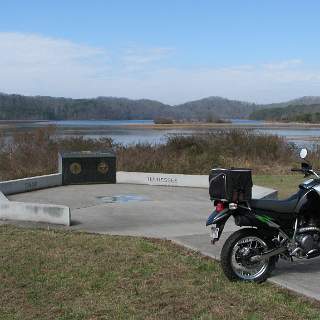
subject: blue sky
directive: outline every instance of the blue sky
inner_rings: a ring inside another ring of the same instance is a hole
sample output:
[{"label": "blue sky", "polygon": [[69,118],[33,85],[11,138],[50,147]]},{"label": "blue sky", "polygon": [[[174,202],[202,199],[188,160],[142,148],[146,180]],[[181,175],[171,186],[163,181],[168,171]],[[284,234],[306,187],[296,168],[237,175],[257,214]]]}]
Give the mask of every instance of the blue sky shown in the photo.
[{"label": "blue sky", "polygon": [[320,1],[270,1],[203,1],[178,0],[146,1],[107,1],[72,1],[33,1],[0,0],[0,91],[20,94],[80,97],[109,96],[124,96],[132,98],[150,98],[173,104],[208,96],[219,96],[256,102],[270,102],[289,99],[304,95],[320,95],[320,65],[319,61]]}]

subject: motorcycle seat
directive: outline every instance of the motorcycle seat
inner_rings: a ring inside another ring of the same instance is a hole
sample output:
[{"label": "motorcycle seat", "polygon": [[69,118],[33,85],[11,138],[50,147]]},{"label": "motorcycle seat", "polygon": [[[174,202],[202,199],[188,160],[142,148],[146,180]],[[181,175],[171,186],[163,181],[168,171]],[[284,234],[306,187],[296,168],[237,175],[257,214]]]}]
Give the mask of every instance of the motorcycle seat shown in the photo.
[{"label": "motorcycle seat", "polygon": [[271,211],[279,213],[293,213],[297,204],[299,199],[298,198],[291,198],[284,200],[278,200],[258,199],[253,199],[250,204],[252,209],[258,209],[266,211]]}]

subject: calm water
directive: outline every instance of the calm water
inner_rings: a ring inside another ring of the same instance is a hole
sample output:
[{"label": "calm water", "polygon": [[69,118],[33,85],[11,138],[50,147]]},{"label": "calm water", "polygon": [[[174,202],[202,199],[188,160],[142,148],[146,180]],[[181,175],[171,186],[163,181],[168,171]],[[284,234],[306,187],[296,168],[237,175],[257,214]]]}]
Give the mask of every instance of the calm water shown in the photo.
[{"label": "calm water", "polygon": [[[154,124],[153,120],[83,120],[71,121],[50,121],[28,122],[22,122],[14,124],[4,131],[9,138],[15,130],[26,131],[32,128],[45,127],[49,125],[55,125],[57,128],[57,137],[82,136],[89,138],[97,139],[101,137],[111,137],[117,143],[127,144],[144,143],[165,143],[168,137],[176,134],[189,135],[196,133],[205,133],[216,129],[203,129],[199,130],[189,129],[169,129],[165,130],[147,129],[138,128],[130,125],[137,124]],[[262,129],[251,129],[261,133],[274,134],[286,137],[289,142],[293,142],[299,146],[309,146],[315,143],[319,143],[320,137],[320,129],[275,129],[266,127]],[[244,126],[252,124],[257,125],[265,123],[261,121],[242,119],[234,119],[230,121],[237,126]]]},{"label": "calm water", "polygon": [[119,126],[137,124],[154,124],[154,120],[64,120],[60,121],[55,121],[37,122],[33,124],[37,126],[50,125],[54,125],[60,127],[68,126],[69,127],[86,127],[107,126]]},{"label": "calm water", "polygon": [[231,123],[239,125],[250,125],[255,124],[255,125],[259,124],[263,124],[264,122],[265,121],[257,120],[241,119],[230,119]]}]

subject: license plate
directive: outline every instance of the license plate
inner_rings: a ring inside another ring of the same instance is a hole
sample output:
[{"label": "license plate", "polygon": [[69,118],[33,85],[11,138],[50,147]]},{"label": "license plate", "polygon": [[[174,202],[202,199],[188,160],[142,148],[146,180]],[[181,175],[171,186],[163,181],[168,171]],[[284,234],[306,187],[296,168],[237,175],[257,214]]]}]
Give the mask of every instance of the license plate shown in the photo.
[{"label": "license plate", "polygon": [[211,228],[211,237],[213,240],[218,239],[219,233],[219,228],[217,228],[214,224]]}]

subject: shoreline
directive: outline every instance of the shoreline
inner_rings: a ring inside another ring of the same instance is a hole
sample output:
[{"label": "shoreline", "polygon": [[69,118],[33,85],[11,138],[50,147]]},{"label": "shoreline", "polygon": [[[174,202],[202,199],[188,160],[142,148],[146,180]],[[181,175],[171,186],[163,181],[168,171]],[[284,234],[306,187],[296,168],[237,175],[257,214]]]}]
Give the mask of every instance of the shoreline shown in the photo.
[{"label": "shoreline", "polygon": [[293,123],[270,122],[263,123],[242,124],[230,123],[185,123],[163,124],[134,124],[120,125],[116,127],[126,128],[149,129],[163,130],[174,129],[234,129],[269,129],[288,129],[288,128],[297,130],[302,129],[320,129],[320,123],[316,124],[301,123],[291,122]]},{"label": "shoreline", "polygon": [[[284,129],[303,130],[320,129],[320,123],[308,123],[290,122],[286,123],[280,122],[247,123],[206,123],[200,122],[198,123],[192,122],[190,123],[157,124],[152,123],[148,124],[144,123],[111,124],[102,124],[90,126],[91,125],[80,124],[71,125],[69,124],[56,126],[57,128],[70,129],[80,129],[84,130],[88,129],[90,130],[95,129],[97,130],[105,128],[136,129],[143,130],[143,129],[150,130],[165,130],[186,129],[195,130],[218,129],[271,129]],[[50,120],[0,120],[0,130],[3,129],[24,128],[23,124],[27,124],[25,128],[33,128],[46,127],[46,123]],[[39,126],[29,126],[33,124],[39,124]],[[87,120],[79,120],[83,122]],[[49,125],[55,126],[51,124]]]}]

